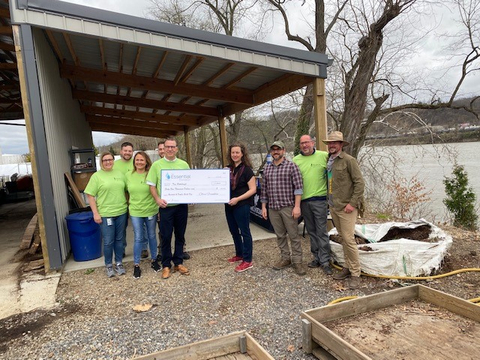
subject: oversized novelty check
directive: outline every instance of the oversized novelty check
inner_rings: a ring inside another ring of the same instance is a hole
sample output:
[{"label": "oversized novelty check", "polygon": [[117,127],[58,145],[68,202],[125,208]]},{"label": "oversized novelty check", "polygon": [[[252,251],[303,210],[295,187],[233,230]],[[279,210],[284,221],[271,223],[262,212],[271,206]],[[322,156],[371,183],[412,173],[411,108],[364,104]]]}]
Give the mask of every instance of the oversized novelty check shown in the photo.
[{"label": "oversized novelty check", "polygon": [[170,204],[212,203],[228,203],[230,199],[230,177],[228,169],[198,169],[194,170],[161,170],[161,198],[165,200]]}]

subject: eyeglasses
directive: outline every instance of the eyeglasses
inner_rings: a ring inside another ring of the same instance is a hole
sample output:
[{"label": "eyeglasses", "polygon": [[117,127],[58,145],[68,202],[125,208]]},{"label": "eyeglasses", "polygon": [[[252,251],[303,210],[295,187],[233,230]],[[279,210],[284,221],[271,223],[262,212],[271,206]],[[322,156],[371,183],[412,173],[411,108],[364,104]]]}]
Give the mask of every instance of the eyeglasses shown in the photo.
[{"label": "eyeglasses", "polygon": [[306,145],[313,142],[313,140],[309,140],[311,141],[301,142],[300,143],[301,146]]},{"label": "eyeglasses", "polygon": [[104,159],[101,161],[105,163],[106,162],[111,162],[115,161],[112,159]]}]

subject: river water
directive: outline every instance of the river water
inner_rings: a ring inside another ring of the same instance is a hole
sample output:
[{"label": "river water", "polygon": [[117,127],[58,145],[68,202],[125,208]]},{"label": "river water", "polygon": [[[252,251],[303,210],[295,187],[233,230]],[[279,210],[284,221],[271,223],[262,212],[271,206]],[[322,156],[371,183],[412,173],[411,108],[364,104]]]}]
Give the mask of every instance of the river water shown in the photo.
[{"label": "river water", "polygon": [[[365,176],[383,178],[386,183],[393,177],[402,177],[408,181],[415,177],[420,181],[427,191],[431,191],[430,200],[425,203],[425,210],[422,215],[428,220],[433,222],[448,221],[450,217],[446,208],[442,201],[446,197],[443,181],[446,177],[452,177],[452,169],[455,162],[463,166],[468,175],[469,185],[476,195],[477,203],[477,213],[480,207],[480,142],[469,142],[467,143],[454,143],[439,145],[409,145],[367,148],[363,149],[359,157]],[[372,169],[378,170],[375,174]],[[377,182],[379,188],[382,184]]]}]

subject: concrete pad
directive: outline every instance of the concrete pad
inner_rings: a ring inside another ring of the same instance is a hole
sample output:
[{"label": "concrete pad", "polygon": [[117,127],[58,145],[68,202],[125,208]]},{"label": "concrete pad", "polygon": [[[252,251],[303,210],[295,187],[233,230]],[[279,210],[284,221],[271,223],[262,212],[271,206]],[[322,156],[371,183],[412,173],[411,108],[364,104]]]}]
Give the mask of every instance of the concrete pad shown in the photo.
[{"label": "concrete pad", "polygon": [[3,204],[0,206],[0,264],[2,271],[2,275],[0,279],[0,319],[8,317],[16,314],[41,308],[46,309],[52,308],[56,305],[55,298],[56,289],[60,278],[60,274],[50,274],[46,276],[32,273],[22,273],[21,270],[22,263],[16,257],[25,230],[32,217],[36,212],[36,205],[34,200],[20,202]]},{"label": "concrete pad", "polygon": [[55,294],[61,275],[60,273],[52,273],[54,274],[43,275],[33,274],[25,275],[22,279],[20,286],[20,290],[19,305],[21,312],[26,312],[38,309],[49,309],[54,308],[57,304]]},{"label": "concrete pad", "polygon": [[[224,204],[197,204],[189,206],[189,215],[186,233],[186,248],[188,252],[202,249],[228,245],[233,245],[233,240],[227,226],[224,210]],[[77,262],[73,260],[73,256],[70,256],[63,270],[67,272],[104,266],[104,261],[103,256],[97,259],[89,261]],[[250,227],[252,235],[254,241],[264,239],[275,237],[276,235],[251,222]],[[123,262],[133,262],[133,229],[131,225],[127,227],[127,243],[126,256]]]},{"label": "concrete pad", "polygon": [[5,271],[0,279],[0,319],[10,316],[17,313],[21,312],[20,305],[18,301],[19,295],[19,287],[17,275],[17,269],[19,265],[18,263],[4,264],[1,270]]}]

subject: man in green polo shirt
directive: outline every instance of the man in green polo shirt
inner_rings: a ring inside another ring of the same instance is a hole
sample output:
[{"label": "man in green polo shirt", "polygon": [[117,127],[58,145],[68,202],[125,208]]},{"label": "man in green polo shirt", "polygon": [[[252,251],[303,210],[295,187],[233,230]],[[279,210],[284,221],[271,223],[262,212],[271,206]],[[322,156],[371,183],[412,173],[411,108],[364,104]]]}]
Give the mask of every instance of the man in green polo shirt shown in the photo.
[{"label": "man in green polo shirt", "polygon": [[[168,279],[171,274],[172,261],[174,265],[173,270],[178,272],[183,275],[189,275],[189,271],[183,264],[183,249],[185,242],[185,237],[188,215],[188,204],[168,204],[166,200],[161,198],[161,170],[182,170],[189,169],[188,163],[176,157],[178,150],[177,143],[175,138],[167,138],[164,143],[165,151],[165,157],[154,162],[147,176],[146,182],[150,187],[150,191],[159,208],[160,218],[161,247],[162,259],[162,279]],[[175,232],[175,240],[174,251],[172,255],[172,236]]]},{"label": "man in green polo shirt", "polygon": [[133,144],[129,142],[125,142],[121,144],[120,156],[121,158],[115,161],[114,164],[114,169],[121,171],[124,175],[128,172],[132,172],[133,170]]},{"label": "man in green polo shirt", "polygon": [[301,204],[301,210],[310,239],[311,249],[313,260],[307,265],[312,268],[321,267],[326,275],[332,275],[333,272],[330,265],[330,254],[331,250],[327,230],[327,214],[328,210],[326,168],[328,156],[327,152],[315,149],[315,140],[309,135],[304,135],[300,137],[300,145],[301,153],[293,158],[293,162],[297,164],[302,175],[303,185],[303,192]]}]

